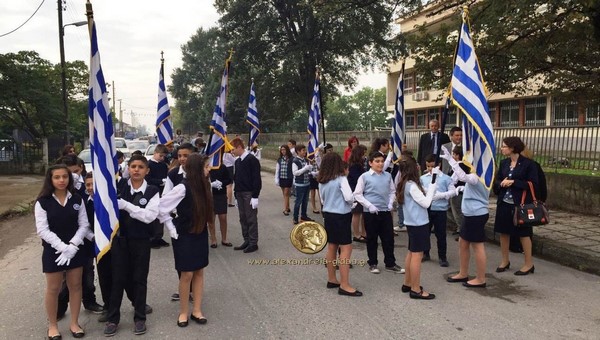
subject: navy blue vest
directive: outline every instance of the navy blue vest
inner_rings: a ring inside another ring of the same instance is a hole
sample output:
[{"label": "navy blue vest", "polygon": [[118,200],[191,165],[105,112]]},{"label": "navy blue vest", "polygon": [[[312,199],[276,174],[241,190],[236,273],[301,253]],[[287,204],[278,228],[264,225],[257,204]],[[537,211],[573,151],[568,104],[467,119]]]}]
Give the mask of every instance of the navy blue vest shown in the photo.
[{"label": "navy blue vest", "polygon": [[186,188],[185,195],[182,201],[178,204],[177,209],[177,217],[173,218],[173,222],[176,227],[178,234],[185,233],[189,233],[192,228],[192,220],[193,216],[192,211],[192,205],[193,199],[191,195],[191,190],[185,178],[182,182]]},{"label": "navy blue vest", "polygon": [[183,178],[184,180],[183,174],[179,174],[179,172],[180,166],[178,166],[169,171],[167,176],[171,181],[173,183],[173,187],[174,187],[182,182]]},{"label": "navy blue vest", "polygon": [[[119,236],[135,239],[150,239],[153,235],[153,224],[151,223],[147,224],[131,217],[128,212],[124,210],[119,210]],[[127,184],[120,186],[120,197],[130,203],[142,208],[145,208],[148,203],[159,191],[158,187],[151,185],[147,185],[146,191],[142,194],[141,192],[137,192],[132,195],[130,186]]]},{"label": "navy blue vest", "polygon": [[[48,196],[39,198],[38,201],[43,209],[46,211],[50,231],[56,234],[63,242],[68,244],[71,239],[76,233],[79,227],[78,220],[79,209],[82,207],[82,197],[75,192],[67,201],[64,207],[59,204],[53,196]],[[50,247],[50,245],[44,241],[42,241],[43,247]]]}]

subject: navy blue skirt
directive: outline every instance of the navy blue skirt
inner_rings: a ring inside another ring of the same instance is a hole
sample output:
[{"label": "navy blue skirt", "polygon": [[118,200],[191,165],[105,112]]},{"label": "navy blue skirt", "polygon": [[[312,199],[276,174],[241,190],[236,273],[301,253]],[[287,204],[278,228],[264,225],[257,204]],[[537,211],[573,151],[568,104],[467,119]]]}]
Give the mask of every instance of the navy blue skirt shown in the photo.
[{"label": "navy blue skirt", "polygon": [[80,267],[84,265],[89,258],[89,253],[82,249],[83,245],[79,247],[79,251],[75,255],[68,266],[59,266],[54,262],[59,256],[61,254],[55,254],[57,251],[48,244],[43,244],[42,261],[42,268],[44,273],[49,273],[60,272]]},{"label": "navy blue skirt", "polygon": [[186,272],[196,271],[205,267],[208,265],[208,252],[209,254],[208,245],[208,231],[206,227],[201,234],[181,233],[177,240],[172,239],[173,248],[176,270]]}]

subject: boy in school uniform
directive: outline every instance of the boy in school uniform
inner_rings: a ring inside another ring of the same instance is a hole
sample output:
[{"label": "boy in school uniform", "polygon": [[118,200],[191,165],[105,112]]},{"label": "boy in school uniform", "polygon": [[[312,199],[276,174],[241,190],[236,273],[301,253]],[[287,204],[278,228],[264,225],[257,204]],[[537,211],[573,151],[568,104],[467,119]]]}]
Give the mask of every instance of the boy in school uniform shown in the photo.
[{"label": "boy in school uniform", "polygon": [[[440,173],[436,178],[437,190],[433,197],[433,201],[428,211],[429,220],[435,234],[437,240],[437,244],[439,265],[442,267],[448,267],[447,254],[446,229],[447,225],[447,214],[449,207],[449,199],[456,196],[456,189],[451,178],[444,173]],[[433,178],[432,174],[435,163],[436,156],[432,154],[425,157],[426,173],[420,177],[421,184],[425,190],[428,190]],[[424,252],[422,261],[426,261],[431,260],[429,250]]]},{"label": "boy in school uniform", "polygon": [[[168,167],[164,160],[168,151],[165,145],[159,144],[155,147],[153,155],[148,162],[149,172],[145,179],[147,183],[158,187],[161,196],[168,173]],[[163,226],[158,220],[153,223],[154,234],[151,240],[151,248],[156,249],[169,246],[169,243],[163,240],[164,231]]]},{"label": "boy in school uniform", "polygon": [[354,194],[355,200],[363,206],[363,215],[367,239],[367,249],[369,269],[371,273],[377,274],[381,272],[377,267],[378,263],[377,256],[378,238],[381,239],[382,247],[384,254],[385,270],[396,273],[404,273],[404,270],[396,264],[396,260],[394,254],[394,244],[393,221],[391,213],[395,199],[395,187],[390,173],[384,171],[384,166],[385,158],[378,150],[370,153],[368,160],[370,168],[370,170],[362,174],[358,179]]},{"label": "boy in school uniform", "polygon": [[310,181],[309,177],[313,167],[306,158],[307,152],[306,147],[302,144],[297,144],[295,148],[297,155],[292,162],[292,172],[294,176],[294,186],[296,193],[293,214],[293,224],[298,224],[300,215],[300,221],[314,221],[307,216],[307,210],[310,186]]},{"label": "boy in school uniform", "polygon": [[144,179],[148,172],[148,160],[142,155],[132,155],[128,163],[130,179],[120,181],[117,189],[120,196],[118,203],[120,212],[119,221],[119,228],[113,238],[111,249],[113,282],[108,312],[108,321],[104,330],[104,336],[111,336],[116,333],[120,319],[120,308],[124,291],[130,283],[134,298],[133,302],[135,311],[134,318],[134,334],[138,335],[146,333],[146,311],[147,281],[150,259],[150,239],[153,233],[152,222],[158,217],[159,201],[159,188],[148,184]]}]

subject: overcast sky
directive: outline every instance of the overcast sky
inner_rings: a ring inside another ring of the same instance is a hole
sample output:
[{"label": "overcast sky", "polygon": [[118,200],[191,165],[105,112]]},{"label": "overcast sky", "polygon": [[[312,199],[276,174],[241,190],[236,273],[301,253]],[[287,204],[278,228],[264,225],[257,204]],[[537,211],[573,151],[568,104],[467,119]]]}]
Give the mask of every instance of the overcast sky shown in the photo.
[{"label": "overcast sky", "polygon": [[[110,83],[114,81],[116,90],[116,99],[121,99],[125,122],[130,123],[132,110],[140,122],[150,127],[154,124],[156,113],[159,68],[161,49],[165,54],[165,77],[168,87],[173,69],[181,66],[181,45],[186,43],[199,27],[208,28],[217,24],[218,15],[213,5],[213,0],[184,0],[164,1],[152,0],[138,1],[116,0],[98,0],[92,1],[98,36],[98,42],[105,79]],[[43,58],[55,63],[60,63],[57,0],[45,0],[34,17],[22,27],[13,33],[0,38],[0,53],[17,52],[21,50],[35,50]],[[26,21],[34,12],[43,0],[0,0],[0,12],[2,16],[0,23],[0,35],[8,33]],[[66,61],[83,60],[89,65],[89,36],[86,26],[65,26],[64,44]],[[63,25],[86,20],[85,11],[85,0],[67,0],[63,2],[66,8],[63,12]],[[386,83],[385,73],[374,73],[360,76],[358,89],[364,86],[370,86],[376,88],[384,87]],[[174,99],[168,95],[169,103],[174,105]]]}]

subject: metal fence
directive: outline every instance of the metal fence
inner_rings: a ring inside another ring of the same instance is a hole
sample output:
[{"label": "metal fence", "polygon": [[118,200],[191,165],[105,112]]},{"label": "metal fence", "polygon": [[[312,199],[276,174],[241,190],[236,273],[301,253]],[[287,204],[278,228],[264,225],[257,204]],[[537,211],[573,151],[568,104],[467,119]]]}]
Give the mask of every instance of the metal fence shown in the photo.
[{"label": "metal fence", "polygon": [[0,174],[38,173],[40,172],[40,164],[44,157],[43,146],[43,142],[37,140],[22,142],[18,142],[11,138],[12,139],[3,139],[0,143]]},{"label": "metal fence", "polygon": [[[534,154],[534,159],[545,167],[568,168],[582,170],[600,170],[600,126],[545,126],[543,127],[499,128],[494,129],[497,159],[501,159],[500,147],[502,139],[509,136],[519,136]],[[377,137],[390,138],[390,130],[380,130],[378,131],[344,131],[326,132],[326,141],[332,144],[336,151],[341,152],[347,145],[347,140],[352,136],[356,136],[362,144],[369,145],[372,140]],[[291,133],[261,133],[258,140],[263,148],[263,154],[267,157],[276,157],[278,153],[278,145],[286,144],[289,139],[293,139],[300,143],[306,144],[308,137],[307,133],[289,132]],[[409,150],[417,151],[420,136],[429,130],[407,130],[407,146]],[[247,141],[247,134],[241,138]]]}]

